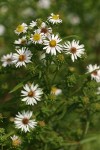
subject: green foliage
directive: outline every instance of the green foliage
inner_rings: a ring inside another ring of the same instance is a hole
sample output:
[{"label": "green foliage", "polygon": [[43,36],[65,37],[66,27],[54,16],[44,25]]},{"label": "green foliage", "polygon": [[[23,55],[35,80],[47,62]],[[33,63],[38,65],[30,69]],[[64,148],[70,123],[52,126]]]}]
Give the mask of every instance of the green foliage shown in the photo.
[{"label": "green foliage", "polygon": [[[99,150],[100,144],[99,142],[100,138],[100,131],[99,127],[100,121],[100,95],[97,94],[97,89],[100,85],[100,84],[91,79],[90,76],[92,74],[86,74],[86,67],[89,61],[90,62],[100,63],[99,42],[99,15],[98,11],[99,9],[100,1],[89,0],[79,1],[73,0],[69,1],[63,0],[51,0],[51,5],[49,9],[39,8],[37,0],[23,0],[25,1],[17,0],[0,0],[0,22],[4,25],[6,30],[3,36],[0,36],[0,41],[1,55],[7,52],[14,52],[15,47],[13,43],[17,38],[13,32],[18,24],[24,22],[28,24],[33,20],[40,18],[42,18],[37,20],[39,26],[43,20],[44,21],[51,12],[59,13],[63,21],[62,25],[57,25],[52,26],[54,33],[60,34],[63,41],[75,39],[80,40],[86,45],[86,54],[80,59],[73,63],[69,57],[63,53],[52,56],[46,53],[46,57],[40,60],[42,53],[43,46],[34,44],[26,46],[35,54],[32,57],[32,63],[27,64],[27,68],[16,68],[12,66],[4,68],[1,63],[0,70],[0,92],[0,112],[0,149],[3,150],[34,150],[32,149],[39,150]],[[43,94],[42,99],[37,105],[33,106],[25,105],[21,100],[21,91],[24,84],[33,82],[38,83],[43,90]],[[14,125],[14,118],[16,114],[24,109],[27,110],[32,110],[33,114],[32,118],[37,120],[37,127],[29,133],[24,133],[16,129]],[[21,145],[15,146],[12,143],[11,136],[15,135],[14,134],[19,136],[22,142]],[[59,96],[51,93],[52,87],[56,87],[62,90],[62,92]],[[79,23],[74,24],[75,17],[79,19]],[[28,40],[32,31],[30,30],[27,35]],[[28,9],[30,9],[30,14],[27,13]]]}]

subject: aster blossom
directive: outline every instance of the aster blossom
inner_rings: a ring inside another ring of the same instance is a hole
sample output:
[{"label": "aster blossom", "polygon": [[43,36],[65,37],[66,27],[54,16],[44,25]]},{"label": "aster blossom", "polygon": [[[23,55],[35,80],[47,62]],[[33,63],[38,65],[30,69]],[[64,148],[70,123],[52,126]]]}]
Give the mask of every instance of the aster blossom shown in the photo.
[{"label": "aster blossom", "polygon": [[19,35],[19,34],[24,33],[26,33],[28,28],[27,24],[25,23],[21,23],[23,24],[18,25],[15,31],[15,33]]},{"label": "aster blossom", "polygon": [[32,111],[25,111],[27,112],[24,111],[20,113],[19,111],[17,115],[16,115],[14,123],[16,128],[21,129],[21,131],[26,132],[24,133],[29,132],[30,132],[31,129],[34,129],[37,124],[38,123],[34,120],[36,119],[31,119],[32,115]]},{"label": "aster blossom", "polygon": [[23,37],[17,40],[15,40],[14,44],[16,44],[21,45],[19,44],[23,45],[27,44],[27,41],[26,36],[23,36]]},{"label": "aster blossom", "polygon": [[56,37],[53,33],[52,35],[48,36],[46,40],[45,39],[43,45],[44,43],[44,48],[43,49],[47,51],[45,52],[49,54],[50,52],[51,54],[52,55],[56,55],[57,52],[60,53],[62,52],[62,45],[59,43],[62,41],[58,36],[57,34]]},{"label": "aster blossom", "polygon": [[51,90],[51,94],[58,96],[59,95],[62,93],[62,90],[56,87],[52,87]]},{"label": "aster blossom", "polygon": [[87,70],[89,70],[86,72],[91,74],[91,79],[93,79],[97,81],[95,82],[100,82],[100,66],[97,66],[97,64],[94,65],[90,64],[87,66]]},{"label": "aster blossom", "polygon": [[20,96],[25,97],[21,100],[24,101],[25,101],[27,105],[33,105],[38,103],[36,102],[41,100],[42,93],[43,95],[42,89],[38,87],[38,84],[35,85],[34,83],[30,84],[26,84],[25,86],[23,86],[24,91],[23,89],[21,92],[22,95]]},{"label": "aster blossom", "polygon": [[26,64],[31,62],[31,60],[32,54],[30,50],[27,49],[29,48],[23,47],[22,48],[15,51],[18,53],[14,53],[13,56],[13,62],[16,66],[17,67],[25,66],[26,68]]},{"label": "aster blossom", "polygon": [[43,33],[40,32],[40,29],[38,29],[34,31],[34,34],[31,34],[31,35],[30,39],[32,43],[36,44],[39,43],[37,44],[42,44],[43,42],[44,37]]},{"label": "aster blossom", "polygon": [[44,34],[44,36],[49,36],[52,32],[52,28],[47,26],[48,25],[44,22],[42,22],[39,28],[40,32]]},{"label": "aster blossom", "polygon": [[53,24],[63,23],[62,22],[62,20],[60,19],[58,14],[55,14],[51,13],[51,16],[48,17],[48,21],[52,23]]},{"label": "aster blossom", "polygon": [[9,66],[13,64],[13,54],[11,52],[10,54],[4,55],[3,55],[1,59],[2,65],[4,67]]},{"label": "aster blossom", "polygon": [[69,42],[65,42],[64,47],[65,54],[70,54],[71,56],[72,61],[74,62],[76,58],[77,59],[79,57],[80,57],[84,54],[85,48],[84,50],[84,45],[83,44],[79,45],[79,41],[73,40],[72,42],[68,41]]},{"label": "aster blossom", "polygon": [[36,26],[37,26],[37,22],[36,21],[32,21],[30,24],[30,27],[33,28]]},{"label": "aster blossom", "polygon": [[20,145],[21,143],[21,139],[18,137],[20,136],[14,135],[10,137],[12,141],[12,145],[16,147]]}]

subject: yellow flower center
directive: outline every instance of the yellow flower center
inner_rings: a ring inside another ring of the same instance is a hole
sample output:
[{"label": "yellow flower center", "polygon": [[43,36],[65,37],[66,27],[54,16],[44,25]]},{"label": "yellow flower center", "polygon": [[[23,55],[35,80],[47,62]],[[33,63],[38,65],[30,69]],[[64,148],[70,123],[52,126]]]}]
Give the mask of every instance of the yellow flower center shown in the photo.
[{"label": "yellow flower center", "polygon": [[20,25],[18,25],[16,29],[17,32],[23,32],[24,28],[24,26]]},{"label": "yellow flower center", "polygon": [[75,54],[77,50],[75,47],[73,47],[70,49],[71,53]]},{"label": "yellow flower center", "polygon": [[56,45],[56,41],[55,40],[51,40],[49,43],[50,47],[55,47]]},{"label": "yellow flower center", "polygon": [[19,61],[24,61],[25,59],[25,55],[20,55],[19,57]]},{"label": "yellow flower center", "polygon": [[51,93],[54,94],[56,93],[57,89],[56,87],[52,87],[51,89]]},{"label": "yellow flower center", "polygon": [[18,139],[16,139],[12,141],[12,145],[15,146],[19,146],[21,143],[22,142]]},{"label": "yellow flower center", "polygon": [[54,15],[53,14],[52,19],[57,20],[59,19],[59,15]]},{"label": "yellow flower center", "polygon": [[33,35],[33,40],[37,41],[40,40],[41,36],[40,34],[36,33]]},{"label": "yellow flower center", "polygon": [[32,91],[31,90],[28,94],[29,97],[33,97],[35,94],[36,93]]}]

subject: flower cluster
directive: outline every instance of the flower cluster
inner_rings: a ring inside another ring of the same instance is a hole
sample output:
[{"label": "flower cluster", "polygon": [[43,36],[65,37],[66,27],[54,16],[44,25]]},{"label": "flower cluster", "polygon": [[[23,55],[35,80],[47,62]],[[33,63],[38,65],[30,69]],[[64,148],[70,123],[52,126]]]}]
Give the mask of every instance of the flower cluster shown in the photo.
[{"label": "flower cluster", "polygon": [[83,56],[84,56],[85,51],[84,46],[83,44],[79,44],[79,41],[75,40],[69,41],[64,41],[64,40],[60,38],[58,33],[54,34],[53,29],[51,26],[56,25],[63,22],[61,20],[59,15],[57,14],[53,14],[52,12],[51,16],[49,16],[45,22],[38,19],[34,21],[33,21],[28,25],[25,23],[23,23],[17,26],[16,30],[15,28],[15,33],[18,35],[20,35],[20,38],[14,42],[15,46],[16,46],[15,48],[16,52],[14,53],[9,54],[5,55],[1,58],[2,63],[3,64],[1,65],[5,67],[13,64],[17,67],[26,66],[27,63],[31,63],[31,59],[33,55],[34,55],[32,51],[27,48],[28,47],[31,45],[33,45],[33,50],[35,47],[35,45],[42,45],[42,53],[54,55],[56,55],[59,53],[63,53],[66,55],[71,55],[71,58],[73,62],[78,58],[80,58]]},{"label": "flower cluster", "polygon": [[[22,95],[20,96],[25,97],[21,100],[27,103],[25,104],[28,105],[32,105],[36,104],[38,103],[36,102],[41,100],[41,96],[43,93],[42,89],[39,88],[37,83],[36,86],[33,82],[31,85],[31,83],[29,84],[25,84],[27,85],[23,86],[23,90],[21,92]],[[18,112],[18,116],[17,114],[14,121],[16,128],[21,129],[21,131],[27,132],[31,130],[29,129],[33,129],[37,124],[38,123],[34,120],[36,119],[31,119],[33,120],[29,119],[32,117],[32,111],[22,111],[24,112],[19,113],[21,112]]]},{"label": "flower cluster", "polygon": [[[38,20],[33,21],[28,25],[25,23],[19,24],[15,30],[15,33],[20,37],[19,39],[14,41],[15,47],[15,53],[12,53],[2,56],[1,60],[2,64],[3,67],[12,66],[10,65],[15,65],[16,69],[18,67],[23,67],[21,66],[27,67],[28,62],[29,63],[34,63],[34,49],[36,52],[36,48],[39,47],[42,52],[43,57],[46,62],[47,55],[50,58],[56,58],[59,60],[63,61],[64,57],[71,56],[72,63],[76,61],[80,58],[84,58],[85,53],[85,49],[83,44],[80,44],[80,41],[78,40],[73,39],[72,41],[67,41],[61,38],[59,34],[58,33],[54,33],[53,26],[55,26],[58,24],[62,23],[62,19],[61,21],[59,14],[54,14],[52,13],[47,19],[45,22],[41,20],[37,19]],[[38,103],[38,101],[41,101],[43,93],[43,91],[39,86],[38,84],[35,84],[35,81],[31,83],[29,82],[24,85],[23,84],[23,89],[21,91],[21,101],[27,105],[31,105],[32,107]],[[24,133],[29,132],[37,126],[37,122],[33,117],[33,112],[29,110],[25,111],[24,109],[21,113],[19,111],[14,120],[15,127],[20,130],[26,132]],[[91,75],[91,79],[95,80],[96,82],[100,82],[100,66],[90,64],[90,65],[87,66],[87,74]],[[51,88],[50,94],[53,96],[57,96],[63,93],[62,89],[58,88],[57,87],[53,85]],[[11,139],[14,146],[22,144],[21,143],[20,138],[14,135]],[[100,94],[100,87],[98,87],[97,95],[98,94]],[[42,55],[40,60],[41,62],[42,57]],[[28,47],[32,47],[32,49],[30,48]]]}]

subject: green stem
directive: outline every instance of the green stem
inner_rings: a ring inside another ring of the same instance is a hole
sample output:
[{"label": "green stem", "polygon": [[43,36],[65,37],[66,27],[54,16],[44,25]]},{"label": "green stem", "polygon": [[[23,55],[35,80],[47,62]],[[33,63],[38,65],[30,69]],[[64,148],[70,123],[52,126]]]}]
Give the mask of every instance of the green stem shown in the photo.
[{"label": "green stem", "polygon": [[84,144],[89,142],[97,140],[98,137],[91,137],[86,139],[85,139],[81,141],[80,140],[80,144]]},{"label": "green stem", "polygon": [[69,38],[76,38],[80,39],[80,37],[76,35],[72,35],[68,36],[62,39],[65,40]]},{"label": "green stem", "polygon": [[98,136],[96,136],[94,137],[86,138],[86,139],[79,141],[72,142],[64,144],[64,146],[71,146],[78,145],[82,145],[89,142],[97,140]]},{"label": "green stem", "polygon": [[6,139],[15,133],[14,132],[13,130],[12,132],[11,132],[8,134],[3,136],[4,139]]},{"label": "green stem", "polygon": [[50,91],[50,90],[51,86],[50,88],[49,77],[49,69],[50,63],[49,65],[49,60],[47,60],[46,64],[46,68],[44,74],[44,81],[45,79],[47,89]]},{"label": "green stem", "polygon": [[88,110],[87,109],[86,116],[86,122],[83,133],[82,138],[83,140],[86,135],[88,131],[90,123],[90,114]]},{"label": "green stem", "polygon": [[86,79],[85,82],[84,80],[82,84],[81,82],[81,86],[72,93],[71,96],[72,96],[78,92],[79,92],[86,82]]},{"label": "green stem", "polygon": [[78,92],[79,91],[81,91],[79,90],[83,87],[82,86],[80,87],[71,94],[71,96],[72,96]]},{"label": "green stem", "polygon": [[44,150],[48,150],[48,147],[46,143],[44,149]]},{"label": "green stem", "polygon": [[[89,112],[87,110],[87,114],[85,115],[87,115],[86,124],[84,129],[83,134],[81,138],[82,139],[79,143],[79,144],[76,149],[77,150],[82,150],[83,148],[82,143],[83,145],[85,141],[86,142],[90,140],[91,138],[87,140],[88,139],[84,139],[88,131],[90,122],[89,121]],[[94,139],[93,137],[92,139]]]},{"label": "green stem", "polygon": [[3,144],[1,147],[1,150],[3,150]]},{"label": "green stem", "polygon": [[[62,65],[58,66],[56,66],[55,73],[51,82],[51,84],[52,86],[56,78],[59,71],[61,69]],[[60,69],[59,69],[59,68],[60,68]]]},{"label": "green stem", "polygon": [[51,86],[53,84],[56,78],[58,71],[58,67],[56,67],[55,73],[51,82]]},{"label": "green stem", "polygon": [[83,136],[84,138],[87,133],[89,128],[89,126],[90,122],[88,121],[87,120],[86,125],[84,132],[84,136]]},{"label": "green stem", "polygon": [[48,80],[49,80],[46,74],[44,74],[44,78],[46,85],[46,87],[49,91],[49,85]]}]

